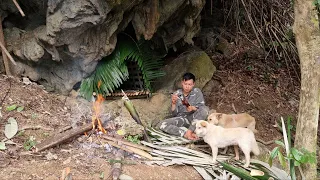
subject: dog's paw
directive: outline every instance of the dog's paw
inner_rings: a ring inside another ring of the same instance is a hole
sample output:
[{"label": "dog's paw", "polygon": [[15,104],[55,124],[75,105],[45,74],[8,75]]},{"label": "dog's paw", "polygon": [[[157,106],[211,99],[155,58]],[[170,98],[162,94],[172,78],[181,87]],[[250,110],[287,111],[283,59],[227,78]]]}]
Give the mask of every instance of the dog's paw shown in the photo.
[{"label": "dog's paw", "polygon": [[234,158],[235,160],[239,160],[240,158],[236,156]]},{"label": "dog's paw", "polygon": [[213,159],[212,163],[213,162],[215,165],[217,163],[216,159]]}]

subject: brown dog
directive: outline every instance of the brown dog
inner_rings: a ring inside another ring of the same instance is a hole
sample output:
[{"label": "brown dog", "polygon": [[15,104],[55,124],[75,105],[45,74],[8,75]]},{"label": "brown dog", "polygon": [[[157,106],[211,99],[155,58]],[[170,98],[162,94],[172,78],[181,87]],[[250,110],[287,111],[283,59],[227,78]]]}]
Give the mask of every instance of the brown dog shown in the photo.
[{"label": "brown dog", "polygon": [[250,152],[252,151],[255,155],[259,155],[260,151],[255,138],[254,133],[250,130],[246,128],[224,128],[220,126],[215,125],[203,120],[195,121],[196,125],[195,133],[196,133],[198,137],[203,137],[204,141],[209,144],[212,150],[213,161],[215,164],[218,152],[218,148],[223,148],[232,145],[238,145],[243,152],[245,156],[245,167],[248,167],[250,163]]},{"label": "brown dog", "polygon": [[246,113],[236,114],[229,114],[217,113],[213,113],[208,116],[208,122],[213,124],[221,126],[225,128],[230,128],[243,127],[252,130],[252,132],[257,133],[257,131],[255,128],[255,123],[256,125],[255,118],[250,115]]}]

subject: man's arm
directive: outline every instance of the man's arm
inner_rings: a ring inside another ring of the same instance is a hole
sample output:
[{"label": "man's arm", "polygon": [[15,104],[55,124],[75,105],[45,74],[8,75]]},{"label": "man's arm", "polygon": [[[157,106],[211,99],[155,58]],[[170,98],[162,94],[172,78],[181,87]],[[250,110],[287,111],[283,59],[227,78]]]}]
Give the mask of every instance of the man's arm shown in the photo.
[{"label": "man's arm", "polygon": [[[191,105],[195,107],[195,110],[193,111],[197,111],[199,108],[200,107],[205,106],[205,103],[203,95],[200,89],[199,88],[195,88],[194,90],[195,96],[195,98],[193,102],[190,102],[193,104]],[[195,128],[196,128],[194,124],[193,126],[192,123],[194,120],[193,118],[190,127],[189,125],[188,131],[191,130],[189,131],[194,132]]]},{"label": "man's arm", "polygon": [[196,88],[195,91],[196,97],[194,103],[192,105],[196,107],[197,109],[201,106],[205,106],[205,102],[204,99],[203,94],[199,88]]},{"label": "man's arm", "polygon": [[171,101],[171,109],[173,116],[176,116],[178,113],[178,109],[176,103],[177,105],[177,101],[178,97],[176,94],[172,94]]}]

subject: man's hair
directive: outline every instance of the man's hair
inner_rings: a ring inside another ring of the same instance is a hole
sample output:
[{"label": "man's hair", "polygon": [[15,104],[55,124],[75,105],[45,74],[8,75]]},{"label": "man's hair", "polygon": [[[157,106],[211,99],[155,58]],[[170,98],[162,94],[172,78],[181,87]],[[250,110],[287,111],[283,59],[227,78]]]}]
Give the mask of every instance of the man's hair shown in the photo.
[{"label": "man's hair", "polygon": [[187,81],[187,80],[191,80],[192,79],[194,83],[195,81],[195,75],[191,73],[188,72],[186,73],[182,76],[182,80]]}]

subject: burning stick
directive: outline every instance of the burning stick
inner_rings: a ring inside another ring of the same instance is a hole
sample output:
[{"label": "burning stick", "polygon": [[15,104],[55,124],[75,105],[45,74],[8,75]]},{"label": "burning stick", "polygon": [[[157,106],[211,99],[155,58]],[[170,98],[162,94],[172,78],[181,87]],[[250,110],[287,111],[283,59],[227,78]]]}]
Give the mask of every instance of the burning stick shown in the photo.
[{"label": "burning stick", "polygon": [[[97,120],[98,126],[98,130],[104,133],[105,135],[106,131],[103,127],[101,123],[100,117],[101,113],[101,105],[104,100],[103,96],[100,94],[98,94],[97,99],[94,103],[93,107],[94,111],[95,114],[92,117],[92,125],[94,130],[95,128],[95,124]],[[98,84],[98,89],[99,89],[101,85],[101,81],[99,81]]]},{"label": "burning stick", "polygon": [[143,125],[136,110],[134,106],[127,96],[123,90],[122,91],[123,95],[122,99],[124,102],[124,104],[127,109],[134,120],[139,124],[143,126],[144,130],[143,129],[144,140],[148,142],[151,142],[147,134],[145,126]]}]

